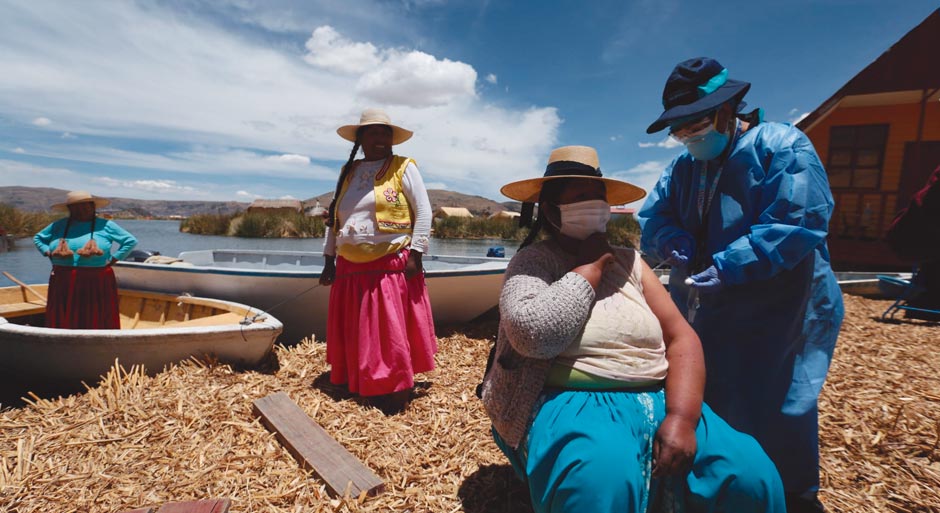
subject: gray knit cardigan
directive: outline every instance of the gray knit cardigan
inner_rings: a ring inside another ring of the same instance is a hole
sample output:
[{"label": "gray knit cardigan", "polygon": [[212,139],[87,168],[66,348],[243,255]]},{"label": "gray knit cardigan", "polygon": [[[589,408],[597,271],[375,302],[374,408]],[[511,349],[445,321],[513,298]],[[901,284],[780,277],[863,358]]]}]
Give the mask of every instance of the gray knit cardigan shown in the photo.
[{"label": "gray knit cardigan", "polygon": [[[508,264],[499,304],[500,320],[494,361],[484,380],[482,391],[483,404],[496,430],[507,444],[516,449],[526,432],[533,408],[544,386],[552,361],[579,337],[588,318],[595,299],[595,291],[583,276],[569,271],[576,266],[575,256],[565,253],[554,241],[548,240],[528,246],[517,253]],[[615,248],[615,256],[628,269],[632,269],[635,249]]]}]

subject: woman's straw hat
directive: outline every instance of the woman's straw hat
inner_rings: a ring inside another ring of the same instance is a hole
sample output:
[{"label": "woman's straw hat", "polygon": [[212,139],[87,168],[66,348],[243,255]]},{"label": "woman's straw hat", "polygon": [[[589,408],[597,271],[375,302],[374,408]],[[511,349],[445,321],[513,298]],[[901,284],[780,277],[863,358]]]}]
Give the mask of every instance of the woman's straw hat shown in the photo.
[{"label": "woman's straw hat", "polygon": [[395,145],[403,143],[412,137],[413,132],[392,124],[388,115],[382,109],[373,108],[364,110],[361,115],[359,124],[342,126],[337,129],[337,133],[343,138],[351,142],[356,142],[356,132],[360,127],[370,125],[384,125],[389,126],[392,130],[392,144]]},{"label": "woman's straw hat", "polygon": [[597,153],[594,148],[586,146],[566,146],[555,149],[551,152],[544,176],[540,178],[529,179],[510,183],[505,185],[501,188],[501,193],[509,198],[526,203],[536,203],[543,185],[546,181],[563,178],[581,178],[601,181],[605,183],[608,203],[612,205],[621,205],[642,199],[647,194],[644,190],[632,184],[620,180],[603,177],[600,168]]},{"label": "woman's straw hat", "polygon": [[83,191],[72,191],[67,194],[65,202],[52,205],[52,210],[59,210],[63,211],[68,210],[68,205],[87,202],[93,202],[96,208],[100,208],[110,204],[110,200],[100,197],[92,196],[89,192]]}]

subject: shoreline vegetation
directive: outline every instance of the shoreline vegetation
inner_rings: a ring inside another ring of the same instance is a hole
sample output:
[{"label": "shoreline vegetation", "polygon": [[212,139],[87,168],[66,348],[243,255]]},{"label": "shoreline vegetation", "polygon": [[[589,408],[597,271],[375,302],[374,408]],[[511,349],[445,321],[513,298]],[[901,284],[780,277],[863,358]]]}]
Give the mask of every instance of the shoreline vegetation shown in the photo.
[{"label": "shoreline vegetation", "polygon": [[[195,215],[183,220],[180,225],[180,232],[202,235],[215,235],[254,238],[319,238],[325,236],[325,226],[321,218],[308,216],[298,213],[239,213],[227,215],[207,214]],[[435,220],[432,230],[432,237],[442,239],[496,239],[521,242],[528,233],[528,229],[519,227],[516,219],[476,217],[472,218],[448,217]],[[618,216],[609,222],[607,228],[612,244],[637,247],[640,233],[638,222],[631,216]]]},{"label": "shoreline vegetation", "polygon": [[[322,218],[309,216],[299,213],[240,213],[231,214],[198,214],[181,220],[179,229],[181,233],[249,238],[324,238],[326,228]],[[432,231],[432,237],[442,239],[494,239],[521,242],[528,233],[528,228],[519,228],[517,219],[476,217],[472,218],[448,217],[435,220]],[[31,237],[50,223],[60,218],[62,214],[47,212],[26,212],[5,204],[0,204],[0,227],[13,237]],[[638,247],[640,228],[635,218],[631,216],[617,216],[608,223],[611,244]]]},{"label": "shoreline vegetation", "polygon": [[0,203],[0,234],[4,233],[14,238],[27,237],[32,237],[38,232],[54,221],[62,217],[62,214],[58,214],[50,212],[26,212],[6,204]]}]

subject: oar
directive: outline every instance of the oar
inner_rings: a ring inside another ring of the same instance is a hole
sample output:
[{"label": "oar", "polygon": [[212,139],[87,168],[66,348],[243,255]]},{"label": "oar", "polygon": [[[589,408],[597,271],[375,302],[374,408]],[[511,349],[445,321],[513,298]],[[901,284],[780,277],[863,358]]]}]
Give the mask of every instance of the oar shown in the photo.
[{"label": "oar", "polygon": [[41,294],[30,286],[24,283],[13,276],[9,273],[3,270],[2,274],[7,278],[23,288],[24,289],[34,294],[41,300],[43,304],[46,304],[46,298]]}]

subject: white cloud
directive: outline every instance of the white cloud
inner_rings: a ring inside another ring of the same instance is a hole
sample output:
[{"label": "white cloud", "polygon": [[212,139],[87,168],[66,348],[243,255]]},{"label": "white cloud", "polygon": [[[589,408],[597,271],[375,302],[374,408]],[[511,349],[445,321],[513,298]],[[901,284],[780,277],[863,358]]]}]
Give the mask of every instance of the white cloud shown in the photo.
[{"label": "white cloud", "polygon": [[496,75],[492,73],[491,73],[487,75],[486,74],[485,81],[489,83],[494,85],[497,84],[498,80]]},{"label": "white cloud", "polygon": [[48,187],[52,186],[63,189],[72,190],[88,190],[87,178],[67,168],[55,167],[46,167],[24,162],[0,159],[0,186]]},{"label": "white cloud", "polygon": [[60,137],[63,139],[74,139],[78,137],[74,135],[69,132],[64,132]]},{"label": "white cloud", "polygon": [[[68,190],[88,190],[94,194],[105,196],[144,199],[174,200],[225,201],[246,198],[275,197],[280,191],[271,190],[268,194],[253,194],[240,189],[234,184],[220,184],[208,182],[201,177],[194,177],[194,181],[182,181],[170,179],[126,179],[109,176],[97,176],[63,167],[48,167],[26,162],[0,159],[0,186],[52,187]],[[254,187],[267,191],[270,187],[263,183]]]},{"label": "white cloud", "polygon": [[[78,136],[78,140],[31,140],[28,129],[7,144],[31,149],[30,154],[87,163],[225,176],[229,195],[250,188],[238,176],[282,176],[311,179],[311,192],[332,189],[339,164],[322,165],[322,159],[344,162],[351,145],[336,135],[336,127],[356,121],[363,107],[384,106],[395,123],[416,130],[416,136],[396,151],[417,158],[425,179],[463,192],[499,198],[498,187],[510,179],[528,176],[544,165],[545,156],[556,141],[561,119],[552,105],[519,109],[494,105],[479,96],[475,89],[477,73],[471,65],[407,48],[391,47],[377,39],[349,42],[339,32],[317,44],[338,53],[358,44],[374,46],[379,63],[358,74],[338,71],[335,64],[312,65],[280,37],[250,37],[226,24],[172,10],[176,3],[19,2],[5,5],[0,27],[0,70],[0,115],[16,122],[31,123],[40,112],[54,121],[57,131]],[[350,6],[356,13],[358,34],[393,34],[386,18],[369,19],[367,9]],[[240,0],[230,0],[221,9],[234,9],[248,17],[273,10]],[[315,155],[319,163],[274,158],[270,156]],[[312,15],[311,8],[304,7],[304,20],[325,20]],[[112,138],[134,141],[132,152]],[[261,26],[274,26],[278,21],[254,19]],[[359,53],[369,62],[369,47],[363,46]],[[339,3],[329,13],[344,12]],[[350,69],[364,69],[361,61]]]},{"label": "white cloud", "polygon": [[25,150],[21,147],[17,147],[12,150],[15,153],[21,154],[25,154]]},{"label": "white cloud", "polygon": [[304,57],[307,62],[319,68],[357,76],[356,92],[363,97],[379,103],[417,107],[444,105],[456,99],[475,96],[476,71],[467,64],[446,59],[438,59],[424,52],[393,49],[380,49],[368,42],[354,42],[347,39],[330,26],[321,26],[316,29],[306,44],[308,52]]},{"label": "white cloud", "polygon": [[808,116],[809,116],[810,112],[804,112],[800,114],[795,116],[792,113],[790,119],[790,123],[794,124],[794,125],[798,123]]},{"label": "white cloud", "polygon": [[620,171],[609,174],[615,178],[627,181],[649,192],[655,185],[662,173],[671,162],[671,160],[656,160],[652,161],[645,161],[624,171]]},{"label": "white cloud", "polygon": [[312,163],[309,157],[295,154],[267,155],[252,151],[226,148],[194,147],[190,151],[172,152],[158,154],[123,150],[102,146],[80,145],[60,146],[38,145],[29,153],[38,156],[62,159],[71,159],[100,164],[182,172],[202,175],[241,176],[266,176],[330,180],[335,179],[336,169]]},{"label": "white cloud", "polygon": [[154,192],[163,195],[167,195],[177,193],[185,193],[188,195],[199,192],[194,187],[179,185],[175,180],[120,180],[104,176],[93,178],[93,182],[98,183],[111,189],[115,188],[119,188],[132,191],[141,191]]},{"label": "white cloud", "polygon": [[289,195],[284,195],[277,199],[286,200],[296,200],[297,198],[293,196],[288,194]]},{"label": "white cloud", "polygon": [[310,157],[304,155],[290,154],[284,154],[265,157],[266,160],[285,164],[292,164],[309,165],[311,161]]},{"label": "white cloud", "polygon": [[382,66],[368,72],[361,77],[356,88],[358,93],[367,98],[382,103],[415,107],[440,106],[462,99],[473,99],[476,95],[474,88],[477,76],[476,71],[467,64],[446,59],[440,60],[426,53],[417,51],[407,52],[391,51]]},{"label": "white cloud", "polygon": [[307,62],[315,66],[348,74],[355,74],[362,73],[377,66],[381,61],[376,47],[370,43],[359,43],[350,41],[342,36],[330,26],[322,26],[315,29],[305,46],[309,52],[303,57]]},{"label": "white cloud", "polygon": [[47,126],[51,124],[52,122],[49,118],[43,117],[38,117],[34,119],[33,118],[32,124],[36,126]]},{"label": "white cloud", "polygon": [[680,147],[683,145],[681,143],[672,137],[666,136],[665,140],[655,143],[647,143],[641,142],[637,144],[641,148],[647,148],[654,147],[670,149]]}]

